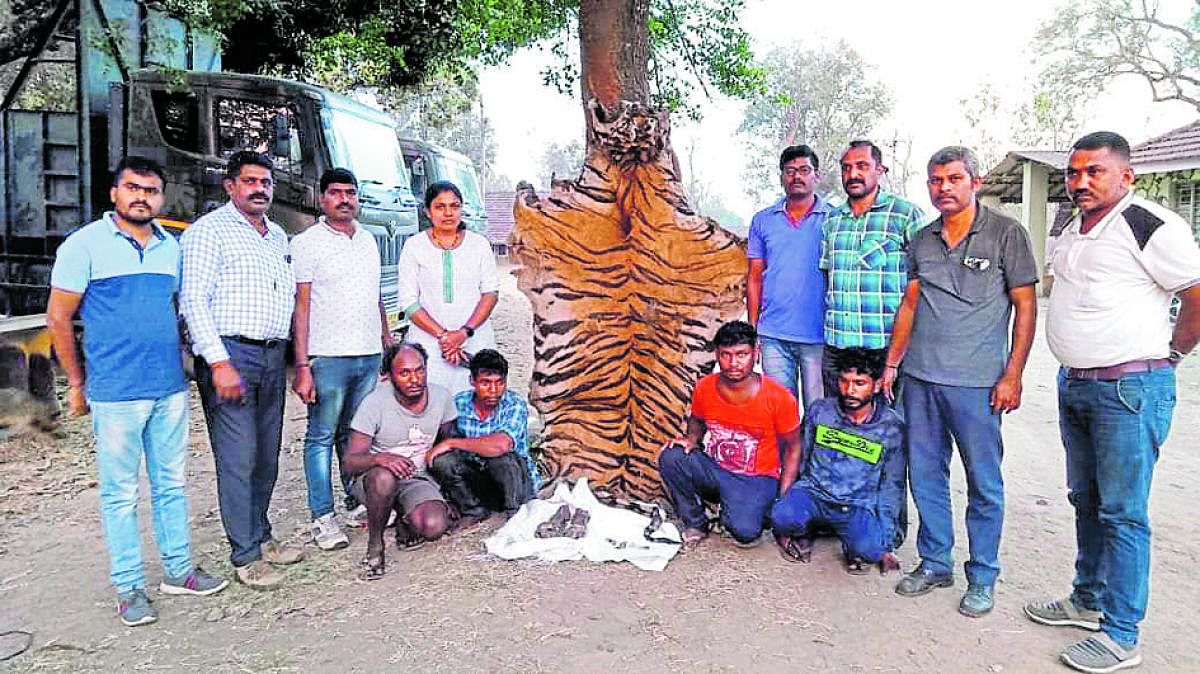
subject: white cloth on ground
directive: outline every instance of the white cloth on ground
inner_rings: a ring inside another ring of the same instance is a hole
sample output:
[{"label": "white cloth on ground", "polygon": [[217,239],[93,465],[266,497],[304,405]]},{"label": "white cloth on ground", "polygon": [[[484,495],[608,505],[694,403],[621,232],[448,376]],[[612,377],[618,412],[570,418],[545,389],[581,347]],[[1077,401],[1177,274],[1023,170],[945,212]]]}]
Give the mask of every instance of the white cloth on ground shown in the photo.
[{"label": "white cloth on ground", "polygon": [[[680,544],[648,542],[644,532],[651,518],[632,511],[603,505],[593,495],[585,479],[580,479],[572,489],[565,483],[560,483],[551,498],[530,500],[503,526],[483,542],[489,553],[505,559],[535,557],[543,561],[557,561],[587,559],[594,562],[615,561],[628,561],[642,570],[661,571],[680,549]],[[590,515],[586,534],[578,539],[563,537],[541,539],[535,536],[537,526],[551,518],[562,504],[586,510]],[[652,535],[680,541],[680,533],[674,524],[665,521]]]}]

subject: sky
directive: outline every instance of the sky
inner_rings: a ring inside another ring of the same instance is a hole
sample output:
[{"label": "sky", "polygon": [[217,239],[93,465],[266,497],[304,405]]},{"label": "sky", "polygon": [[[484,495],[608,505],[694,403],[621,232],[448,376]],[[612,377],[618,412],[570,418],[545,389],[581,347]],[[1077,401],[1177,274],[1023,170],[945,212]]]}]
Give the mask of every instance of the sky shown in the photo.
[{"label": "sky", "polygon": [[[1015,103],[1028,78],[1037,74],[1030,43],[1038,26],[1049,18],[1061,3],[1032,0],[937,2],[926,0],[859,0],[852,15],[844,3],[797,0],[748,0],[741,19],[758,57],[777,47],[799,42],[803,48],[844,39],[874,68],[876,76],[893,88],[893,113],[868,135],[884,148],[892,138],[912,137],[913,163],[919,166],[938,148],[972,138],[961,113],[959,101],[972,96],[985,83]],[[540,160],[545,144],[583,138],[583,112],[577,96],[566,96],[542,85],[539,70],[550,61],[542,51],[528,50],[514,56],[507,65],[483,70],[479,81],[486,113],[495,126],[498,149],[496,173],[536,182]],[[705,118],[698,126],[679,115],[672,116],[672,142],[677,154],[693,142],[696,148],[697,172],[723,196],[727,205],[746,219],[765,204],[755,204],[743,193],[741,173],[745,160],[745,139],[736,134],[744,103],[722,98],[703,103]],[[1088,109],[1089,130],[1107,129],[1123,134],[1134,144],[1188,123],[1198,116],[1193,106],[1175,102],[1152,103],[1148,85],[1131,77],[1113,82]],[[927,209],[929,203],[919,175],[909,187],[909,197]],[[1190,0],[1160,0],[1167,11],[1186,11]],[[1050,149],[1005,147],[998,154],[1016,149]]]}]

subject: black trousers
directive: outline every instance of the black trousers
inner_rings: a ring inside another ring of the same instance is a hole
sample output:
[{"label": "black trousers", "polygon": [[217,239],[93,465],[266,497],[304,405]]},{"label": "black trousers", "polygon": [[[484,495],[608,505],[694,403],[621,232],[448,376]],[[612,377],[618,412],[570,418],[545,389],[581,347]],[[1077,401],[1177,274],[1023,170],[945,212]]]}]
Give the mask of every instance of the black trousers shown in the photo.
[{"label": "black trousers", "polygon": [[453,450],[437,457],[428,467],[428,471],[440,485],[448,498],[464,516],[485,515],[489,510],[500,511],[514,511],[532,497],[532,479],[525,459],[512,450],[496,457],[482,457],[476,454],[460,450]]},{"label": "black trousers", "polygon": [[218,497],[223,525],[231,547],[231,561],[236,566],[243,566],[261,558],[260,545],[271,539],[271,527],[267,513],[277,477],[286,387],[285,360],[286,343],[281,341],[270,347],[246,344],[227,338],[221,338],[246,388],[245,401],[223,401],[219,399],[212,381],[212,370],[202,359],[197,359],[196,375],[216,467]]}]

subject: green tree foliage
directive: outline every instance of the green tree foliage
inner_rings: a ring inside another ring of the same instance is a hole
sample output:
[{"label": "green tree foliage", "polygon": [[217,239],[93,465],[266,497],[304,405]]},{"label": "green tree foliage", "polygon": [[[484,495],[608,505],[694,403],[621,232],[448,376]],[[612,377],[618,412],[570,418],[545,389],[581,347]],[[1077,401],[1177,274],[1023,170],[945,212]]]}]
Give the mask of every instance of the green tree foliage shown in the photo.
[{"label": "green tree foliage", "polygon": [[583,167],[585,149],[581,140],[571,140],[566,142],[553,141],[545,145],[539,164],[538,180],[540,188],[549,190],[551,186],[551,179],[564,180],[573,180],[579,176]]},{"label": "green tree foliage", "polygon": [[806,50],[793,46],[775,49],[765,57],[762,66],[766,73],[766,91],[752,100],[738,129],[747,139],[750,153],[744,188],[749,195],[759,200],[779,194],[778,159],[781,149],[794,144],[809,144],[819,155],[822,175],[817,189],[827,194],[836,190],[839,184],[838,158],[851,139],[869,137],[877,122],[890,112],[892,100],[891,90],[873,75],[872,68],[843,40],[829,47]]},{"label": "green tree foliage", "polygon": [[1035,44],[1040,54],[1052,60],[1052,75],[1097,89],[1114,77],[1131,74],[1142,78],[1149,84],[1154,101],[1178,100],[1200,108],[1200,21],[1200,3],[1179,1],[1161,4],[1155,0],[1073,0],[1038,31]]}]

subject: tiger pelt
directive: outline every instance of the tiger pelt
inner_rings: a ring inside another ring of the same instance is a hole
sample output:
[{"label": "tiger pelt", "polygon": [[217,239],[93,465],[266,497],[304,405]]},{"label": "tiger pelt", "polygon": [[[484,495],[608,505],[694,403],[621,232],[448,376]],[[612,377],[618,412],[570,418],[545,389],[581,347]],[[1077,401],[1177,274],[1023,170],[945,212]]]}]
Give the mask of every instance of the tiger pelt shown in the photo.
[{"label": "tiger pelt", "polygon": [[518,186],[511,254],[519,286],[533,303],[535,367],[529,396],[543,416],[542,469],[552,477],[588,477],[595,488],[632,498],[657,499],[664,495],[655,460],[663,441],[682,433],[692,388],[699,377],[713,369],[710,341],[718,326],[744,312],[745,241],[692,212],[685,199],[670,146],[667,114],[628,102],[614,115],[592,100],[588,107],[588,150],[581,176],[574,180],[555,180],[550,197],[540,200],[527,182]]}]

